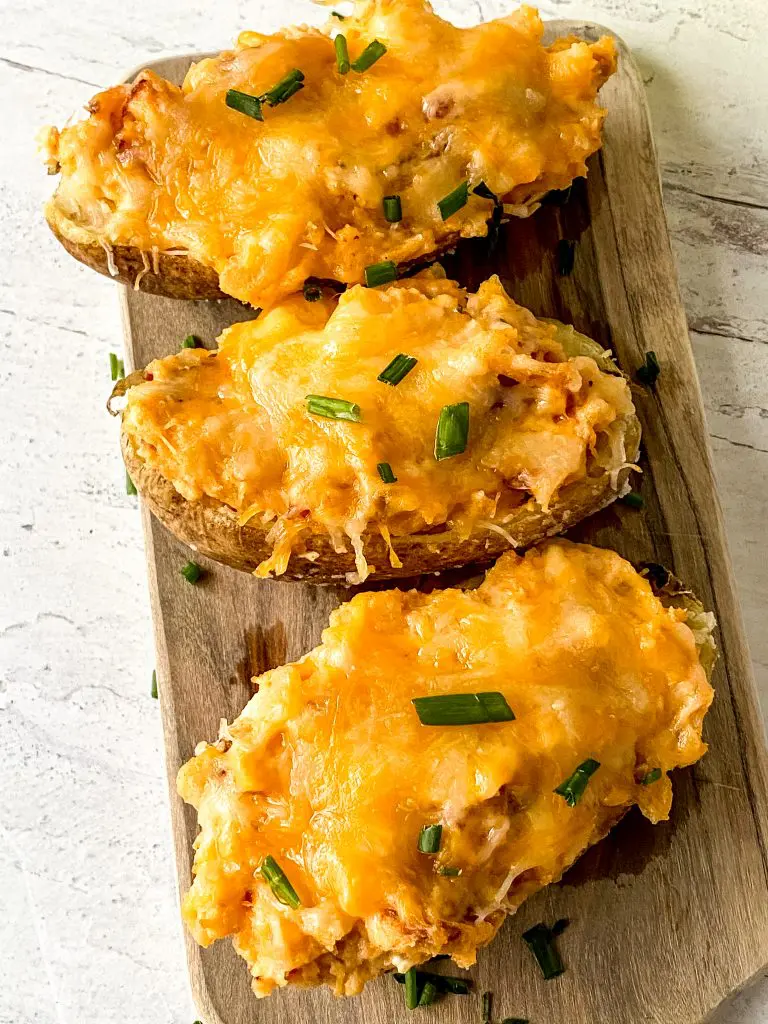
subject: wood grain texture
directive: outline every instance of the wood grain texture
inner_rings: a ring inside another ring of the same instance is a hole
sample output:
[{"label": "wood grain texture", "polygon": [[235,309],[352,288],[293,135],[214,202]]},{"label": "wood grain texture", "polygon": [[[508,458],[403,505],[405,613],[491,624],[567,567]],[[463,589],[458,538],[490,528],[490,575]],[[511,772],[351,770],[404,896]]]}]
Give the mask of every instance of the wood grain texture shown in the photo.
[{"label": "wood grain texture", "polygon": [[[449,273],[471,287],[496,270],[512,295],[538,315],[560,317],[614,349],[626,371],[638,367],[646,350],[655,349],[664,370],[654,392],[637,388],[636,399],[644,430],[643,512],[615,506],[578,527],[577,538],[612,547],[630,559],[662,561],[691,586],[717,617],[722,656],[714,676],[717,697],[704,729],[712,750],[695,768],[676,774],[672,820],[654,828],[633,812],[569,871],[561,883],[538,895],[509,920],[472,972],[477,991],[494,990],[495,1017],[518,1016],[556,1024],[695,1024],[705,1018],[725,996],[751,978],[768,960],[768,765],[711,467],[700,397],[664,216],[642,82],[628,52],[622,47],[620,69],[601,94],[609,111],[603,148],[565,206],[545,206],[531,219],[510,224],[491,263],[481,242],[469,242],[444,263]],[[199,739],[215,737],[220,717],[236,717],[251,693],[250,677],[307,651],[315,642],[344,590],[256,580],[211,562],[202,584],[191,588],[178,572],[190,553],[144,510],[144,517],[178,873],[182,890],[189,885],[196,816],[175,795],[175,775]],[[193,991],[205,1024],[277,1024],[288,1020],[306,1024],[397,1024],[411,1019],[396,983],[382,978],[357,999],[339,1002],[325,990],[282,992],[259,1003],[250,993],[246,969],[226,941],[203,952],[186,937]],[[223,327],[250,314],[235,302],[185,303],[127,291],[124,304],[128,358],[133,367],[173,351],[188,332],[212,342]],[[555,981],[543,982],[519,936],[530,924],[563,916],[572,920],[559,945],[570,970]],[[420,1020],[454,1024],[475,1024],[480,1015],[478,995],[418,1011]],[[574,273],[558,278],[554,253],[559,237],[577,240]],[[595,26],[554,21],[550,35],[573,31],[590,39],[600,32]],[[159,73],[179,78],[188,59],[155,63]]]}]

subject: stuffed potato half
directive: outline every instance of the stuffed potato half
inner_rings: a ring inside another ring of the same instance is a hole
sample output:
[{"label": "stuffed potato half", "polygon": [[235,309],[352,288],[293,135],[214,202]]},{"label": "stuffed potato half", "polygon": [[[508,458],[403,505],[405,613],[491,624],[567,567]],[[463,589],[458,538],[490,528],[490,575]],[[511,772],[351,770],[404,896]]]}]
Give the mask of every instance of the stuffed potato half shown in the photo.
[{"label": "stuffed potato half", "polygon": [[60,130],[49,128],[43,138],[48,171],[59,175],[59,185],[47,208],[48,223],[69,252],[91,267],[144,290],[182,298],[215,298],[224,293],[266,309],[314,277],[350,284],[362,281],[373,264],[408,264],[451,247],[460,237],[485,236],[490,217],[529,214],[546,191],[565,187],[586,171],[585,160],[598,148],[604,111],[596,103],[596,92],[615,67],[615,46],[609,36],[591,44],[573,37],[542,45],[543,25],[535,9],[525,6],[507,17],[462,30],[440,19],[423,0],[360,0],[352,17],[330,20],[325,29],[289,28],[272,35],[244,32],[235,49],[192,65],[181,88],[146,70],[134,82],[99,93],[89,104],[87,118]]},{"label": "stuffed potato half", "polygon": [[256,320],[234,325],[222,334],[217,352],[191,348],[153,363],[117,386],[126,397],[121,440],[129,475],[154,512],[176,535],[204,554],[255,574],[324,582],[407,576],[494,557],[510,546],[525,546],[563,529],[620,496],[638,453],[639,430],[628,383],[599,345],[564,325],[538,319],[510,299],[496,276],[487,280],[474,295],[433,271],[376,290],[355,286],[337,300],[292,298]]}]

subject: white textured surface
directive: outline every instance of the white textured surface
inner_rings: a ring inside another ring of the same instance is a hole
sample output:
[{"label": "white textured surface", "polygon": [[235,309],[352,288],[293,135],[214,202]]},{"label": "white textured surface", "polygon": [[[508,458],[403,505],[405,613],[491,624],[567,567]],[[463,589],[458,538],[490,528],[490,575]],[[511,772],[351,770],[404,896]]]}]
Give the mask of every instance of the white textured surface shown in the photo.
[{"label": "white textured surface", "polygon": [[[0,153],[0,382],[0,869],[0,1024],[192,1024],[175,900],[157,705],[149,696],[152,657],[143,553],[135,501],[125,496],[116,427],[103,410],[108,381],[107,352],[120,346],[116,288],[70,260],[45,231],[39,209],[51,186],[35,159],[33,138],[38,125],[63,119],[118,73],[162,52],[224,47],[241,28],[323,19],[306,0],[288,6],[275,0],[229,0],[207,5],[198,0],[80,0],[75,4],[42,0],[0,0],[0,88],[4,102]],[[588,18],[609,24],[633,46],[645,73],[663,170],[667,208],[706,406],[736,572],[764,707],[768,708],[768,632],[764,625],[768,578],[765,550],[768,455],[768,122],[763,0],[606,0],[589,5],[551,0],[540,5],[546,16]],[[719,1014],[718,1024],[768,1024],[768,985],[765,981]],[[465,24],[509,10],[505,0],[452,0],[437,7]]]}]

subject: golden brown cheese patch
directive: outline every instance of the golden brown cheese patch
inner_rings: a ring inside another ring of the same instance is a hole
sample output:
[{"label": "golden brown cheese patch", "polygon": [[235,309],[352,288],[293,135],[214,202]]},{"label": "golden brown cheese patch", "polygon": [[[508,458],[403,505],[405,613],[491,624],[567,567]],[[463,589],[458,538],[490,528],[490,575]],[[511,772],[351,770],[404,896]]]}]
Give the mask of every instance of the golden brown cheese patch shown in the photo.
[{"label": "golden brown cheese patch", "polygon": [[[199,810],[193,884],[183,903],[184,919],[202,945],[229,935],[248,964],[258,996],[289,982],[331,984],[340,995],[357,993],[367,979],[393,966],[400,970],[446,952],[464,967],[527,896],[557,878],[634,803],[653,823],[668,816],[673,793],[666,772],[702,757],[701,723],[713,696],[683,611],[665,608],[632,566],[613,552],[556,540],[520,556],[505,554],[476,591],[362,593],[333,613],[321,645],[303,659],[259,676],[257,693],[216,745],[202,744],[179,776],[179,792]],[[509,723],[448,727],[422,727],[411,702],[415,696],[501,691],[517,718]],[[258,870],[268,854],[276,859],[301,898],[298,910],[280,904]],[[601,762],[579,803],[572,808],[554,790],[588,757]],[[433,822],[444,825],[439,856],[426,856],[416,849],[420,828]],[[639,782],[652,769],[661,769],[661,778],[647,786]],[[439,874],[447,867],[461,870],[457,878]]]},{"label": "golden brown cheese patch", "polygon": [[[192,501],[206,494],[241,512],[243,521],[258,516],[272,527],[273,554],[260,571],[283,573],[292,551],[311,549],[313,533],[353,545],[361,579],[373,568],[364,559],[361,539],[366,530],[383,530],[392,537],[392,564],[397,564],[398,538],[448,523],[465,536],[531,500],[546,509],[561,488],[600,466],[612,468],[623,464],[623,436],[633,407],[626,379],[600,370],[591,356],[567,357],[559,340],[564,328],[539,320],[508,297],[496,276],[483,284],[475,295],[432,273],[375,290],[355,286],[337,300],[309,303],[297,295],[254,321],[234,325],[221,336],[218,353],[191,349],[148,365],[149,382],[130,389],[123,423],[140,457]],[[470,406],[469,444],[463,454],[440,461],[435,460],[435,432],[442,407],[462,402]],[[310,414],[306,398],[309,394],[340,398],[360,405],[361,422],[338,421]],[[376,378],[399,352],[418,359],[416,366],[395,388]],[[376,466],[388,462],[398,482],[384,483]]]},{"label": "golden brown cheese patch", "polygon": [[[436,203],[463,181],[484,182],[523,215],[543,192],[564,187],[586,171],[585,161],[599,146],[603,111],[596,103],[596,92],[615,67],[614,43],[608,36],[592,44],[573,38],[542,46],[542,22],[534,8],[523,7],[509,17],[461,30],[437,17],[423,0],[369,0],[341,24],[332,17],[326,29],[288,29],[272,36],[251,32],[241,35],[236,49],[192,66],[181,89],[146,70],[132,86],[118,86],[94,97],[87,120],[47,135],[48,167],[63,176],[54,202],[71,222],[106,243],[185,252],[218,272],[223,291],[265,309],[300,287],[310,275],[359,283],[365,266],[387,258],[401,263],[435,251],[449,238],[484,235],[492,203],[473,195],[461,211],[444,222]],[[263,124],[227,107],[224,99],[229,88],[260,96],[294,68],[304,72],[304,89],[277,107],[265,106]],[[365,73],[338,74],[331,31],[342,28],[353,60],[374,38],[386,45],[387,53]],[[383,215],[382,197],[395,193],[402,197],[403,223],[390,226]]]}]

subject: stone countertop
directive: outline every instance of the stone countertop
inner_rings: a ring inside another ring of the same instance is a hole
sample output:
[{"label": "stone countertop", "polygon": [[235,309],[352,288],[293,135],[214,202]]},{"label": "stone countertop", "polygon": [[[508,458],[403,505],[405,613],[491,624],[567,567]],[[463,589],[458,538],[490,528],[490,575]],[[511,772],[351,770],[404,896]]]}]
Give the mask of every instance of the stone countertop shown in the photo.
[{"label": "stone countertop", "polygon": [[[153,656],[141,532],[135,499],[126,497],[115,422],[102,412],[109,385],[108,352],[121,346],[116,287],[71,261],[46,232],[40,209],[51,187],[34,154],[37,126],[62,122],[98,88],[115,82],[123,70],[164,53],[222,48],[244,27],[277,28],[287,15],[279,0],[165,1],[80,0],[75,5],[34,0],[4,0],[0,68],[5,123],[0,158],[0,230],[4,251],[0,281],[0,546],[2,550],[0,604],[0,885],[5,909],[0,919],[0,1024],[191,1024],[195,1014],[189,998],[175,895],[158,708],[149,695]],[[645,75],[662,168],[665,200],[705,403],[733,559],[764,708],[768,708],[768,633],[762,620],[768,600],[768,559],[765,555],[768,458],[768,124],[768,59],[764,44],[764,0],[607,0],[590,4],[553,0],[540,4],[545,17],[588,18],[611,26],[632,46]],[[719,1012],[718,1024],[768,1024],[768,977]],[[501,0],[450,0],[437,8],[463,24],[503,14],[511,6]],[[324,13],[305,0],[294,0],[288,20],[320,22]]]}]

